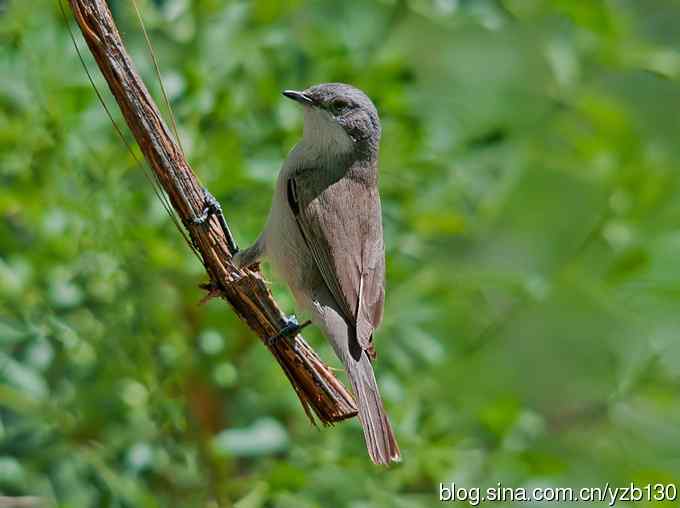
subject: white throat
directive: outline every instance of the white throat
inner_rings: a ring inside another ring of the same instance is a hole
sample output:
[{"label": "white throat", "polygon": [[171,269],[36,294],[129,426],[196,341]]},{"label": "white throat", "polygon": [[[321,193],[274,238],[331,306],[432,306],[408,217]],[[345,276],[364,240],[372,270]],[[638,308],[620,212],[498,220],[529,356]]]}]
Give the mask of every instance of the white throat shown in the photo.
[{"label": "white throat", "polygon": [[307,156],[315,158],[332,158],[346,154],[352,150],[354,142],[341,126],[325,111],[310,107],[304,107],[304,126],[302,143]]}]

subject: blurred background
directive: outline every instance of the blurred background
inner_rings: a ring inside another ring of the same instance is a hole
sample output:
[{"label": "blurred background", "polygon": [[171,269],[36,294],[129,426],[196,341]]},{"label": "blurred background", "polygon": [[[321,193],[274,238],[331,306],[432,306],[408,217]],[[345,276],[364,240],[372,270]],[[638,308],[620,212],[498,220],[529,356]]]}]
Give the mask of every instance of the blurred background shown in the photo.
[{"label": "blurred background", "polygon": [[[80,64],[56,1],[0,1],[0,494],[38,496],[58,507],[427,507],[437,505],[439,481],[472,486],[589,486],[680,482],[680,145],[677,140],[680,124],[680,3],[672,0],[417,0],[281,2],[139,0],[177,119],[182,142],[196,173],[221,202],[241,246],[253,241],[265,221],[278,168],[301,133],[301,111],[279,91],[333,80],[353,83],[372,96],[382,116],[381,185],[389,265],[385,320],[377,335],[377,375],[403,451],[403,463],[387,471],[370,465],[357,421],[326,429],[311,427],[281,370],[264,347],[220,300],[199,307],[205,274],[173,226],[142,171],[116,135]],[[159,105],[161,94],[131,1],[109,2],[130,52]],[[119,122],[118,110],[69,16],[88,67]],[[316,329],[305,335],[331,365],[339,365]],[[291,297],[264,265],[285,311],[294,312]]]}]

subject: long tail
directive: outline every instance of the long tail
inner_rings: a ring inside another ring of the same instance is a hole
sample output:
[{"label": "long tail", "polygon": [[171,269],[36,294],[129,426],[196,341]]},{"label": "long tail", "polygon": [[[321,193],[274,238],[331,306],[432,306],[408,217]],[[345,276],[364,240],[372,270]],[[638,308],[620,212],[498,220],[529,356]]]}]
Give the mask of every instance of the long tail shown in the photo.
[{"label": "long tail", "polygon": [[401,458],[399,448],[380,395],[370,361],[366,353],[363,351],[358,362],[350,358],[346,366],[349,379],[356,397],[359,410],[359,418],[362,426],[369,455],[373,463],[386,465],[392,462],[398,462]]}]

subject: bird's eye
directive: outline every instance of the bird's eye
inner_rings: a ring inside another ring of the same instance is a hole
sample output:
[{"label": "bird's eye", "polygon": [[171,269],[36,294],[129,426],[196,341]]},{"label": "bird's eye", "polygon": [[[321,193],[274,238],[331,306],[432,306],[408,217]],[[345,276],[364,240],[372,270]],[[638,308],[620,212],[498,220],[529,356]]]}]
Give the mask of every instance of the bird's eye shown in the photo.
[{"label": "bird's eye", "polygon": [[337,116],[338,115],[342,113],[347,109],[348,105],[348,103],[343,100],[334,100],[330,105],[330,110],[332,114]]}]

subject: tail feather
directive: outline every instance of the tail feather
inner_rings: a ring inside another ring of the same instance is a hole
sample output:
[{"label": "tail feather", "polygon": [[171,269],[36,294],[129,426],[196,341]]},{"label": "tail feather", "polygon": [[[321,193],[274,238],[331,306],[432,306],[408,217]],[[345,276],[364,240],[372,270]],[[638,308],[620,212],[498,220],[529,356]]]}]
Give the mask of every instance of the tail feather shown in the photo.
[{"label": "tail feather", "polygon": [[348,375],[357,400],[359,411],[358,415],[362,426],[367,447],[371,460],[376,464],[387,464],[400,461],[400,450],[384,407],[377,385],[369,357],[365,354],[361,354],[358,361],[350,360],[347,366]]}]

